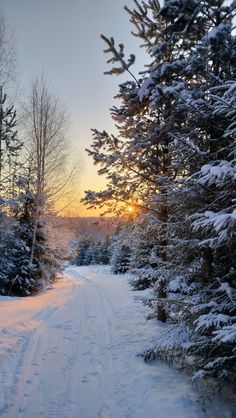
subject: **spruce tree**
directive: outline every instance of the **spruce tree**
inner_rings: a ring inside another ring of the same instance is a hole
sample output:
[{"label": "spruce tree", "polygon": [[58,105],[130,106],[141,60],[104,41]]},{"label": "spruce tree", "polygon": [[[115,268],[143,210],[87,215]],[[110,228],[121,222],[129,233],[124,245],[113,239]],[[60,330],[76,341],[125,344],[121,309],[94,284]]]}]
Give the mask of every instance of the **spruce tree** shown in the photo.
[{"label": "spruce tree", "polygon": [[116,228],[115,232],[111,238],[110,248],[111,256],[110,262],[112,267],[113,274],[122,274],[126,273],[129,269],[130,258],[131,254],[131,249],[128,244],[127,236],[127,232],[129,229],[130,225],[126,224],[119,224]]},{"label": "spruce tree", "polygon": [[[224,347],[223,340],[228,330],[233,344],[232,328],[234,315],[234,252],[234,206],[235,200],[233,183],[234,175],[234,139],[235,127],[234,84],[230,81],[235,79],[235,38],[232,33],[232,21],[235,10],[235,2],[203,0],[180,1],[176,0],[166,0],[163,6],[157,1],[134,1],[134,9],[126,8],[135,29],[134,35],[139,39],[147,53],[147,69],[137,76],[132,73],[133,55],[126,59],[123,44],[116,46],[114,39],[102,36],[107,46],[105,52],[111,54],[109,61],[112,67],[108,74],[129,73],[129,80],[119,86],[118,98],[121,105],[111,108],[111,114],[118,128],[118,136],[93,130],[94,140],[89,153],[100,168],[99,173],[107,176],[107,189],[99,192],[88,191],[84,200],[91,206],[104,207],[119,214],[133,203],[141,219],[147,212],[154,221],[157,239],[155,257],[156,283],[155,283],[158,318],[163,321],[170,318],[180,321],[188,327],[191,346],[200,362],[196,367],[202,367],[205,373],[233,378],[229,370],[235,359],[231,343]],[[222,354],[227,351],[225,362]],[[211,360],[207,366],[206,357]],[[124,236],[121,242],[127,242]]]},{"label": "spruce tree", "polygon": [[22,149],[23,143],[19,139],[17,134],[16,125],[16,112],[13,105],[9,106],[5,106],[6,100],[6,94],[3,94],[2,86],[0,86],[0,181],[1,187],[5,189],[10,184],[14,170],[16,162],[19,156],[20,150]]}]

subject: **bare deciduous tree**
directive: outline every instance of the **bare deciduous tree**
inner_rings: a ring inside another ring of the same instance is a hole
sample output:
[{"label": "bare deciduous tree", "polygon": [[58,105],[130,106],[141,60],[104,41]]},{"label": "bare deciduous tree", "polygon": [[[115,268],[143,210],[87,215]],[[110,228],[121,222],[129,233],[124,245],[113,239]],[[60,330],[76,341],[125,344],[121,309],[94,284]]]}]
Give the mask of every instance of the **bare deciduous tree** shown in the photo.
[{"label": "bare deciduous tree", "polygon": [[35,234],[36,236],[39,218],[50,209],[54,208],[57,203],[68,190],[68,186],[73,176],[73,170],[68,170],[67,162],[68,146],[67,134],[68,128],[68,123],[63,104],[59,99],[51,90],[43,75],[41,78],[37,78],[33,81],[27,103],[24,110],[24,115],[25,133],[28,143],[28,148],[32,151],[33,159],[32,163],[34,167],[36,182],[37,207],[36,214]]},{"label": "bare deciduous tree", "polygon": [[25,107],[25,118],[26,136],[33,154],[33,161],[37,182],[37,194],[47,202],[53,203],[53,201],[62,190],[65,180],[64,172],[67,149],[66,133],[67,125],[67,120],[63,105],[55,94],[51,92],[49,87],[43,76],[41,79],[36,78],[32,85],[27,104]]},{"label": "bare deciduous tree", "polygon": [[16,72],[16,55],[15,42],[14,35],[10,28],[7,26],[3,15],[0,13],[0,86],[7,85],[10,81],[14,80]]}]

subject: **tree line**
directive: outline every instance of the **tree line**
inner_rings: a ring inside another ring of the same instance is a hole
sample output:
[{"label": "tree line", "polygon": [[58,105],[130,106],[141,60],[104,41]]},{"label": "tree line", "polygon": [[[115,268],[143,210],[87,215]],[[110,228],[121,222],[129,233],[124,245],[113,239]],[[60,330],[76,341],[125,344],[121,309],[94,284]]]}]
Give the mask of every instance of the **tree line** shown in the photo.
[{"label": "tree line", "polygon": [[[108,63],[113,67],[105,73],[117,75],[127,73],[128,80],[120,84],[116,98],[120,102],[111,108],[111,115],[116,126],[116,133],[110,134],[105,131],[93,130],[94,139],[88,153],[98,167],[98,173],[107,177],[107,187],[99,192],[88,190],[83,200],[90,207],[102,207],[105,213],[114,213],[126,219],[116,232],[113,259],[117,271],[134,271],[133,286],[137,289],[153,287],[153,296],[150,303],[160,321],[175,325],[175,331],[180,333],[172,347],[158,345],[145,354],[145,358],[163,357],[171,361],[178,355],[183,363],[193,355],[195,377],[212,377],[224,381],[235,381],[236,361],[235,343],[236,339],[236,167],[236,39],[234,30],[236,5],[235,1],[213,0],[166,0],[163,5],[157,0],[134,0],[133,8],[125,6],[132,26],[132,34],[140,43],[146,54],[146,66],[137,74],[131,69],[136,60],[133,54],[126,58],[124,44],[117,45],[114,38],[101,35],[106,45],[105,53],[109,55]],[[127,217],[127,209],[130,205],[133,209],[133,214]]]},{"label": "tree line", "polygon": [[74,255],[72,260],[76,265],[81,266],[85,266],[92,265],[96,264],[105,265],[109,264],[110,260],[110,240],[108,235],[102,240],[96,240],[91,237],[87,236],[85,237],[81,237],[75,247]]}]

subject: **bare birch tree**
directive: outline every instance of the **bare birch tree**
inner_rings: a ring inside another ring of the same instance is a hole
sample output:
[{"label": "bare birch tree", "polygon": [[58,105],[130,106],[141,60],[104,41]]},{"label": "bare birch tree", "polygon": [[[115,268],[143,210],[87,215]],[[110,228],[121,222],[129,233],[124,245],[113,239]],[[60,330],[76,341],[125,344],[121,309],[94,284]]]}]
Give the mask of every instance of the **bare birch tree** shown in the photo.
[{"label": "bare birch tree", "polygon": [[11,82],[15,79],[16,71],[16,52],[14,35],[11,29],[6,24],[4,16],[0,12],[0,85],[5,87]]},{"label": "bare birch tree", "polygon": [[62,189],[65,182],[65,173],[64,173],[67,150],[66,129],[67,131],[67,120],[64,108],[60,100],[55,94],[51,92],[49,87],[44,78],[36,79],[32,84],[31,89],[25,109],[25,118],[26,136],[28,141],[29,147],[32,151],[33,155],[33,163],[35,167],[35,171],[37,182],[37,194],[51,203],[56,199],[58,194]]},{"label": "bare birch tree", "polygon": [[[51,90],[43,75],[41,78],[37,78],[33,81],[27,103],[24,110],[25,118],[25,133],[28,141],[28,145],[32,152],[33,163],[36,181],[36,205],[35,236],[36,236],[39,220],[43,213],[54,206],[58,199],[60,199],[65,192],[71,176],[66,169],[67,145],[67,140],[66,136],[67,128],[67,119],[64,108],[60,100]],[[32,249],[32,259],[34,250]]]}]

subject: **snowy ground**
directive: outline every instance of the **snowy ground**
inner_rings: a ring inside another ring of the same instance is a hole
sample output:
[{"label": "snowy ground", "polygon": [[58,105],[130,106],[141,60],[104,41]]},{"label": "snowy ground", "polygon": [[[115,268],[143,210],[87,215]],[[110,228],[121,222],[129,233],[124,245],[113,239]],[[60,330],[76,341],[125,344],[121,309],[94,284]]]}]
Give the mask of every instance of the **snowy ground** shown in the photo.
[{"label": "snowy ground", "polygon": [[130,291],[125,277],[112,276],[106,268],[94,267],[68,267],[65,271],[65,277],[51,289],[36,297],[22,299],[16,298],[0,298],[1,325],[0,332],[0,418],[7,418],[232,418],[236,416],[217,404],[207,406],[206,413],[202,408],[202,399],[183,373],[175,370],[160,362],[146,363],[136,354],[152,346],[158,330],[157,321],[146,322],[144,315],[145,310],[138,297],[139,293]]}]

